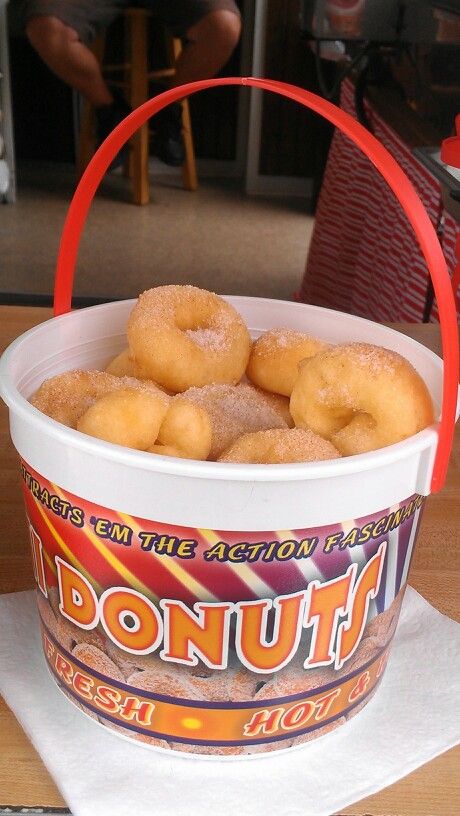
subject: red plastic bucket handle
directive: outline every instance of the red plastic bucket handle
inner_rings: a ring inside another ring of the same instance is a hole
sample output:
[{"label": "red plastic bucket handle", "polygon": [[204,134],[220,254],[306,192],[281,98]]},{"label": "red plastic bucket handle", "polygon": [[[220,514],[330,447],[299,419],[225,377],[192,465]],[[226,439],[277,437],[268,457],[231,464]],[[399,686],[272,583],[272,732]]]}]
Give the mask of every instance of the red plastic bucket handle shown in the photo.
[{"label": "red plastic bucket handle", "polygon": [[320,114],[347,135],[369,158],[394,192],[415,232],[430,273],[439,309],[444,367],[442,412],[438,433],[438,442],[432,476],[431,491],[438,492],[444,484],[453,438],[457,398],[457,383],[459,360],[455,304],[445,259],[434,229],[414,188],[398,164],[380,142],[351,116],[333,104],[310,92],[281,82],[263,79],[237,77],[198,81],[169,90],[146,102],[135,110],[114,129],[94,155],[81,179],[69,208],[61,239],[56,272],[54,298],[54,312],[56,316],[70,311],[74,272],[81,233],[94,195],[113,158],[130,137],[152,116],[170,104],[199,91],[214,87],[232,85],[248,86],[273,92],[290,99]]}]

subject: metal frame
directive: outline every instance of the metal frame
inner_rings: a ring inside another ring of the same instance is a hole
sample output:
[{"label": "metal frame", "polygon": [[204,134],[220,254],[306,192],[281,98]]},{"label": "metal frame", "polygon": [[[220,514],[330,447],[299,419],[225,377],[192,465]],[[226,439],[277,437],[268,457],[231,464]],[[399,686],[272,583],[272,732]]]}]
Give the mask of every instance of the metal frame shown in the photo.
[{"label": "metal frame", "polygon": [[15,202],[16,198],[16,175],[13,130],[13,124],[11,94],[9,64],[8,34],[7,23],[7,13],[6,8],[8,0],[0,0],[0,109],[1,113],[0,128],[4,142],[4,156],[9,170],[10,180],[9,186],[4,198],[9,203]]}]

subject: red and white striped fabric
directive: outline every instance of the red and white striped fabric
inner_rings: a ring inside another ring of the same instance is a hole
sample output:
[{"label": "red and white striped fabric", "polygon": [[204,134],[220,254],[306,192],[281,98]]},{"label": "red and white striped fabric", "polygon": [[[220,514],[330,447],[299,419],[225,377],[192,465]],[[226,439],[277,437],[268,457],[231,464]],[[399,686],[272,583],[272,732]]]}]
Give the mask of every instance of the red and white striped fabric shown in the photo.
[{"label": "red and white striped fabric", "polygon": [[[460,263],[460,253],[458,249],[460,242],[460,226],[449,213],[444,211],[443,220],[442,245],[447,264],[452,277],[457,267]],[[457,310],[460,318],[460,286],[458,286],[455,294],[456,298]],[[459,277],[459,273],[457,268],[457,280],[460,284]]]},{"label": "red and white striped fabric", "polygon": [[[332,142],[316,215],[316,220],[299,300],[340,310],[379,321],[422,321],[428,281],[428,271],[412,229],[394,195],[373,165],[347,137],[337,130]],[[416,188],[436,230],[441,227],[442,203],[440,185],[393,130],[367,105],[367,113],[374,132],[402,167]],[[341,106],[355,116],[353,85],[348,81],[343,84]],[[450,250],[451,242],[449,237],[449,263],[453,271],[454,257]],[[437,320],[436,303],[430,319]]]}]

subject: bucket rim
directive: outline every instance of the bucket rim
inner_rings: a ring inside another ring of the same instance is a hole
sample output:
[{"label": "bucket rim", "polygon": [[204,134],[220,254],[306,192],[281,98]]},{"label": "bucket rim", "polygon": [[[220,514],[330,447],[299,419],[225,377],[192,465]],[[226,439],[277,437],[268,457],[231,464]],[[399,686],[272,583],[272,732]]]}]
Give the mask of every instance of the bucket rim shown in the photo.
[{"label": "bucket rim", "polygon": [[[227,301],[237,308],[238,304],[245,305],[256,304],[278,306],[284,309],[293,307],[299,310],[313,311],[319,314],[340,316],[345,322],[356,323],[369,326],[379,326],[387,333],[396,337],[402,336],[407,344],[423,348],[425,354],[443,370],[443,358],[427,347],[412,337],[385,323],[378,323],[370,319],[326,307],[296,301],[256,296],[218,294],[221,298]],[[70,311],[57,316],[52,316],[25,331],[11,342],[0,355],[0,396],[3,396],[4,390],[1,385],[9,375],[7,365],[19,345],[34,334],[38,334],[49,325],[72,320],[77,315],[90,312],[110,310],[112,308],[125,308],[136,303],[139,298],[135,297],[101,303]],[[457,420],[459,415],[460,406],[457,405]],[[460,385],[459,387],[459,400],[460,398]],[[347,342],[355,342],[351,340]]]},{"label": "bucket rim", "polygon": [[165,475],[206,479],[252,482],[307,481],[314,479],[338,477],[358,472],[364,472],[391,464],[433,447],[437,444],[439,423],[435,423],[405,440],[371,452],[323,461],[292,463],[267,465],[203,461],[156,455],[100,440],[68,427],[43,414],[19,394],[11,403],[2,395],[11,410],[34,426],[34,431],[53,438],[67,448],[76,448],[94,457],[141,470],[161,473]]},{"label": "bucket rim", "polygon": [[[42,413],[28,402],[14,383],[10,370],[10,364],[21,345],[27,340],[45,330],[47,325],[61,321],[71,321],[75,315],[83,312],[116,308],[126,308],[137,299],[132,298],[120,301],[114,301],[53,317],[33,327],[14,340],[4,352],[0,361],[0,391],[5,402],[12,412],[31,424],[36,432],[53,438],[64,446],[78,449],[91,456],[146,471],[151,471],[173,476],[248,482],[297,481],[337,477],[381,467],[433,447],[437,444],[439,421],[406,440],[368,453],[317,462],[279,464],[269,466],[252,464],[226,463],[181,459],[173,457],[153,456],[147,452],[131,449],[91,437],[61,424]],[[335,310],[287,301],[246,296],[223,296],[235,305],[239,303],[280,304],[322,312],[341,314]],[[428,348],[423,347],[427,355],[437,366],[442,367],[442,359]],[[352,315],[344,314],[350,321],[371,324],[375,321]],[[401,332],[385,326],[387,333],[401,336]],[[402,335],[409,344],[422,345],[412,338]]]}]

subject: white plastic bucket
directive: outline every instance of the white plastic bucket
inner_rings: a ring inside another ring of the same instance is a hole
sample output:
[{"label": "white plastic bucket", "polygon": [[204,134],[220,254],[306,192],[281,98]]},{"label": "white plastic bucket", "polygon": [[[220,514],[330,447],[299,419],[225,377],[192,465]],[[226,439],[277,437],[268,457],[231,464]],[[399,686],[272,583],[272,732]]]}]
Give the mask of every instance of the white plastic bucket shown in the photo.
[{"label": "white plastic bucket", "polygon": [[[373,452],[332,461],[271,466],[200,462],[155,456],[105,443],[58,424],[32,407],[27,400],[44,379],[73,368],[102,367],[126,345],[125,326],[133,301],[123,301],[61,315],[27,332],[10,346],[1,361],[2,396],[9,407],[12,439],[20,456],[36,577],[45,657],[58,686],[88,715],[120,734],[157,748],[216,756],[243,756],[292,747],[341,725],[370,699],[381,680],[399,613],[424,501],[432,485],[435,462],[441,475],[446,462],[439,467],[439,423],[396,445]],[[431,392],[437,415],[443,405],[444,439],[448,439],[452,400],[456,401],[455,352],[451,350],[447,388],[441,358],[406,336],[361,318],[309,306],[270,300],[230,297],[254,336],[275,326],[299,329],[330,342],[367,341],[398,351],[414,365]],[[452,330],[452,307],[443,303],[443,320]],[[145,119],[157,100],[144,105]]]}]

